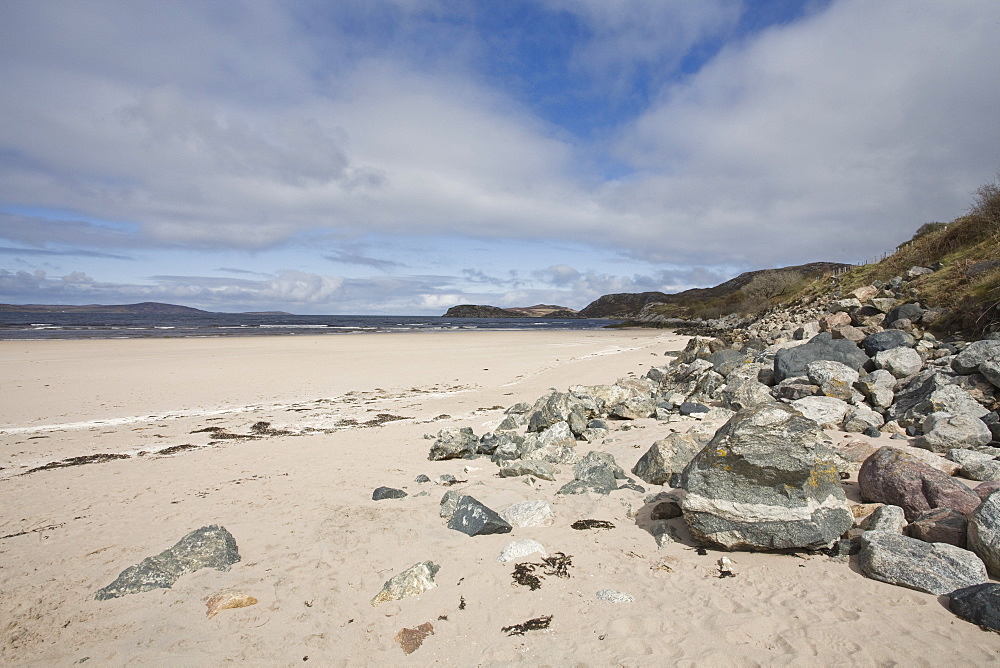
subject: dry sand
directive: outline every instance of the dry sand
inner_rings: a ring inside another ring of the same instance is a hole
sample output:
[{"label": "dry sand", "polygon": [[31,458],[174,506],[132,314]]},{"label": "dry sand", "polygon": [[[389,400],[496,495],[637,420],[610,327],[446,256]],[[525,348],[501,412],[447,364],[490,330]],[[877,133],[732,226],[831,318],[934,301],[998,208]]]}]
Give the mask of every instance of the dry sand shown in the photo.
[{"label": "dry sand", "polygon": [[[427,333],[167,340],[0,342],[0,663],[10,665],[198,665],[507,665],[979,665],[998,662],[1000,637],[953,617],[941,598],[865,579],[855,566],[817,555],[731,554],[737,577],[718,579],[717,551],[701,556],[684,541],[656,549],[641,494],[554,496],[573,475],[568,466],[556,482],[499,479],[490,460],[428,462],[425,435],[447,426],[470,426],[481,435],[503,415],[501,408],[576,384],[608,383],[666,362],[663,353],[683,348],[682,336],[644,331]],[[194,528],[221,523],[235,536],[242,559],[227,572],[204,570],[181,577],[173,587],[97,602],[93,595],[127,567],[169,547]],[[469,482],[458,486],[498,511],[513,502],[543,498],[555,508],[555,525],[475,538],[447,529],[437,514],[445,486],[412,482],[421,472],[433,478],[447,472]],[[550,551],[571,555],[570,579],[548,577],[536,592],[512,583],[512,565],[495,560],[508,541],[534,537]],[[687,429],[693,421],[665,423],[642,419],[612,433],[604,448],[627,470],[667,429]],[[370,600],[391,576],[426,559],[440,565],[436,588],[414,597],[371,607]],[[255,597],[259,603],[206,617],[206,600],[227,590]],[[432,624],[424,644],[407,656],[394,639],[399,630]],[[45,464],[100,454],[130,455],[113,461],[25,472]],[[510,637],[500,628],[552,614],[550,628]],[[569,525],[582,517],[609,520],[615,529],[576,532]],[[406,488],[408,498],[373,502],[371,491],[381,485]],[[635,603],[611,603],[594,598],[602,588],[630,593]],[[259,421],[287,434],[243,439]],[[195,446],[167,455],[155,453],[176,446]]]}]

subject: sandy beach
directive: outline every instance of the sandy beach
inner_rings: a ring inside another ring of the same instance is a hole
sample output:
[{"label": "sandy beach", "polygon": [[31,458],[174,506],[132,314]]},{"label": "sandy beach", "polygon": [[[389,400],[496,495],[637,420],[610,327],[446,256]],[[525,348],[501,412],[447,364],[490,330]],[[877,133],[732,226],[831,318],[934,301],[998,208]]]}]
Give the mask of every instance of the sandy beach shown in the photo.
[{"label": "sandy beach", "polygon": [[[500,477],[490,459],[427,461],[432,435],[445,427],[471,427],[478,436],[493,429],[508,406],[577,384],[604,384],[666,364],[686,339],[662,330],[602,330],[598,331],[425,333],[196,339],[0,342],[0,663],[7,665],[303,665],[549,665],[553,666],[882,665],[992,664],[1000,660],[1000,639],[949,613],[945,599],[867,579],[851,564],[820,555],[730,554],[737,577],[718,578],[718,551],[700,555],[680,527],[681,541],[658,548],[643,510],[644,494],[626,490],[600,495],[555,496],[555,491],[574,476],[567,466],[555,481]],[[190,531],[212,524],[224,526],[236,540],[241,558],[229,571],[205,569],[183,576],[173,586],[103,601],[94,596],[124,569],[170,547]],[[446,528],[438,503],[448,489],[463,490],[497,511],[515,502],[540,499],[553,505],[554,524],[475,538]],[[547,577],[536,591],[513,583],[512,564],[496,561],[505,544],[526,537],[571,557],[567,578]],[[605,450],[627,471],[656,439],[699,423],[689,419],[617,422],[606,443],[578,443],[579,451]],[[389,578],[423,560],[440,565],[433,590],[375,607],[370,602]],[[258,603],[206,617],[206,600],[223,591],[253,596]],[[434,627],[418,649],[406,655],[394,638],[401,628]],[[549,628],[511,636],[500,629],[551,614]],[[372,491],[381,485],[405,489],[407,498],[372,501]],[[574,530],[569,525],[582,518],[606,519],[614,529]],[[615,603],[595,598],[603,588],[629,593],[635,602]],[[449,474],[465,482],[451,487],[414,481]]]}]

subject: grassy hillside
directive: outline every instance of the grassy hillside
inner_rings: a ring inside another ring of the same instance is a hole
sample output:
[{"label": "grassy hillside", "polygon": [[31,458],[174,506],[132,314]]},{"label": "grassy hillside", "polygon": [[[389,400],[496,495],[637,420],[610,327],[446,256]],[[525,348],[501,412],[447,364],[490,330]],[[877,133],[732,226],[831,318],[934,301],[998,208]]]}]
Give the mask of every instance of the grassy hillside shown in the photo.
[{"label": "grassy hillside", "polygon": [[911,240],[899,246],[895,252],[880,262],[854,268],[841,277],[841,287],[845,292],[878,280],[885,282],[914,266],[939,268],[936,272],[914,279],[910,285],[917,293],[916,298],[927,306],[948,308],[948,314],[934,329],[963,331],[979,334],[996,329],[1000,324],[1000,172],[997,180],[983,185],[976,191],[972,205],[967,214],[949,223],[929,223],[920,227]]}]

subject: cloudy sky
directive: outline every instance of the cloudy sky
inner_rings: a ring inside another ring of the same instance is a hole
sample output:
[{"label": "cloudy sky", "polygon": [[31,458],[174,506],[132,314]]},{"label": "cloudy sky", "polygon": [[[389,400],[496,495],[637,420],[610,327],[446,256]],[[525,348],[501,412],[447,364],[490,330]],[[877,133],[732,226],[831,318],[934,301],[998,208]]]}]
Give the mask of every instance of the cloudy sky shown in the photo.
[{"label": "cloudy sky", "polygon": [[223,311],[279,309],[299,313],[437,314],[457,302],[518,306],[544,302],[580,308],[602,294],[714,285],[743,271],[823,260],[857,262],[893,249],[924,222],[952,219],[966,211],[974,187],[992,178],[1000,165],[1000,2],[993,0],[114,0],[5,0],[0,9],[0,303],[115,303],[161,301]]}]

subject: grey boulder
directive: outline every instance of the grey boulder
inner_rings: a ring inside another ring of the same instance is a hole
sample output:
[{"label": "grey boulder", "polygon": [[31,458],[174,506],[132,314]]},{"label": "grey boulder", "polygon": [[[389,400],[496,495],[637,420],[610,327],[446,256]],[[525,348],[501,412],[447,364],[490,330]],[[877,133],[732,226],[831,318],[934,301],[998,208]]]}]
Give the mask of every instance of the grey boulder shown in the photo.
[{"label": "grey boulder", "polygon": [[993,631],[1000,632],[1000,584],[992,583],[984,583],[956,590],[949,594],[949,609],[959,617],[974,624]]},{"label": "grey boulder", "polygon": [[670,484],[673,477],[680,475],[688,464],[706,444],[689,433],[671,433],[665,438],[654,442],[647,452],[642,455],[631,472],[649,484],[662,485]]},{"label": "grey boulder", "polygon": [[173,546],[157,555],[146,558],[138,564],[125,569],[112,583],[98,591],[94,597],[98,600],[105,600],[159,588],[170,588],[174,582],[183,575],[205,568],[228,571],[231,565],[240,561],[240,557],[235,539],[223,526],[209,525],[193,531],[185,536]]},{"label": "grey boulder", "polygon": [[862,534],[859,564],[864,575],[873,579],[937,595],[947,594],[958,589],[988,582],[986,567],[976,554],[953,545],[942,543],[930,543],[893,533],[870,531]]},{"label": "grey boulder", "polygon": [[841,486],[834,453],[823,444],[824,436],[817,424],[784,405],[772,404],[738,413],[718,431],[710,443],[689,463],[680,481],[687,492],[682,503],[685,519],[694,538],[701,543],[742,550],[771,550],[791,548],[816,549],[830,544],[852,525],[853,518]]},{"label": "grey boulder", "polygon": [[854,343],[846,339],[833,339],[829,332],[823,332],[814,337],[806,344],[781,350],[776,353],[774,363],[774,378],[777,383],[788,377],[806,375],[809,362],[821,360],[830,360],[840,362],[852,369],[859,370],[870,358]]},{"label": "grey boulder", "polygon": [[887,350],[878,352],[874,357],[876,368],[888,371],[896,378],[903,378],[914,375],[921,370],[923,362],[918,352],[912,348],[906,347],[897,347]]},{"label": "grey boulder", "polygon": [[966,414],[954,415],[943,412],[931,413],[922,423],[923,436],[918,440],[917,445],[934,452],[945,453],[952,449],[967,449],[974,448],[988,444],[992,440],[992,435],[988,427],[978,418]]},{"label": "grey boulder", "polygon": [[980,340],[970,344],[952,360],[951,368],[957,373],[965,375],[975,373],[983,362],[991,360],[995,362],[1000,361],[1000,340]]},{"label": "grey boulder", "polygon": [[456,428],[452,427],[440,430],[429,452],[428,460],[435,461],[460,458],[475,454],[479,448],[479,440],[469,427]]},{"label": "grey boulder", "polygon": [[448,523],[448,528],[459,531],[470,536],[477,536],[493,534],[509,533],[513,527],[495,512],[471,496],[462,496],[459,501]]}]

